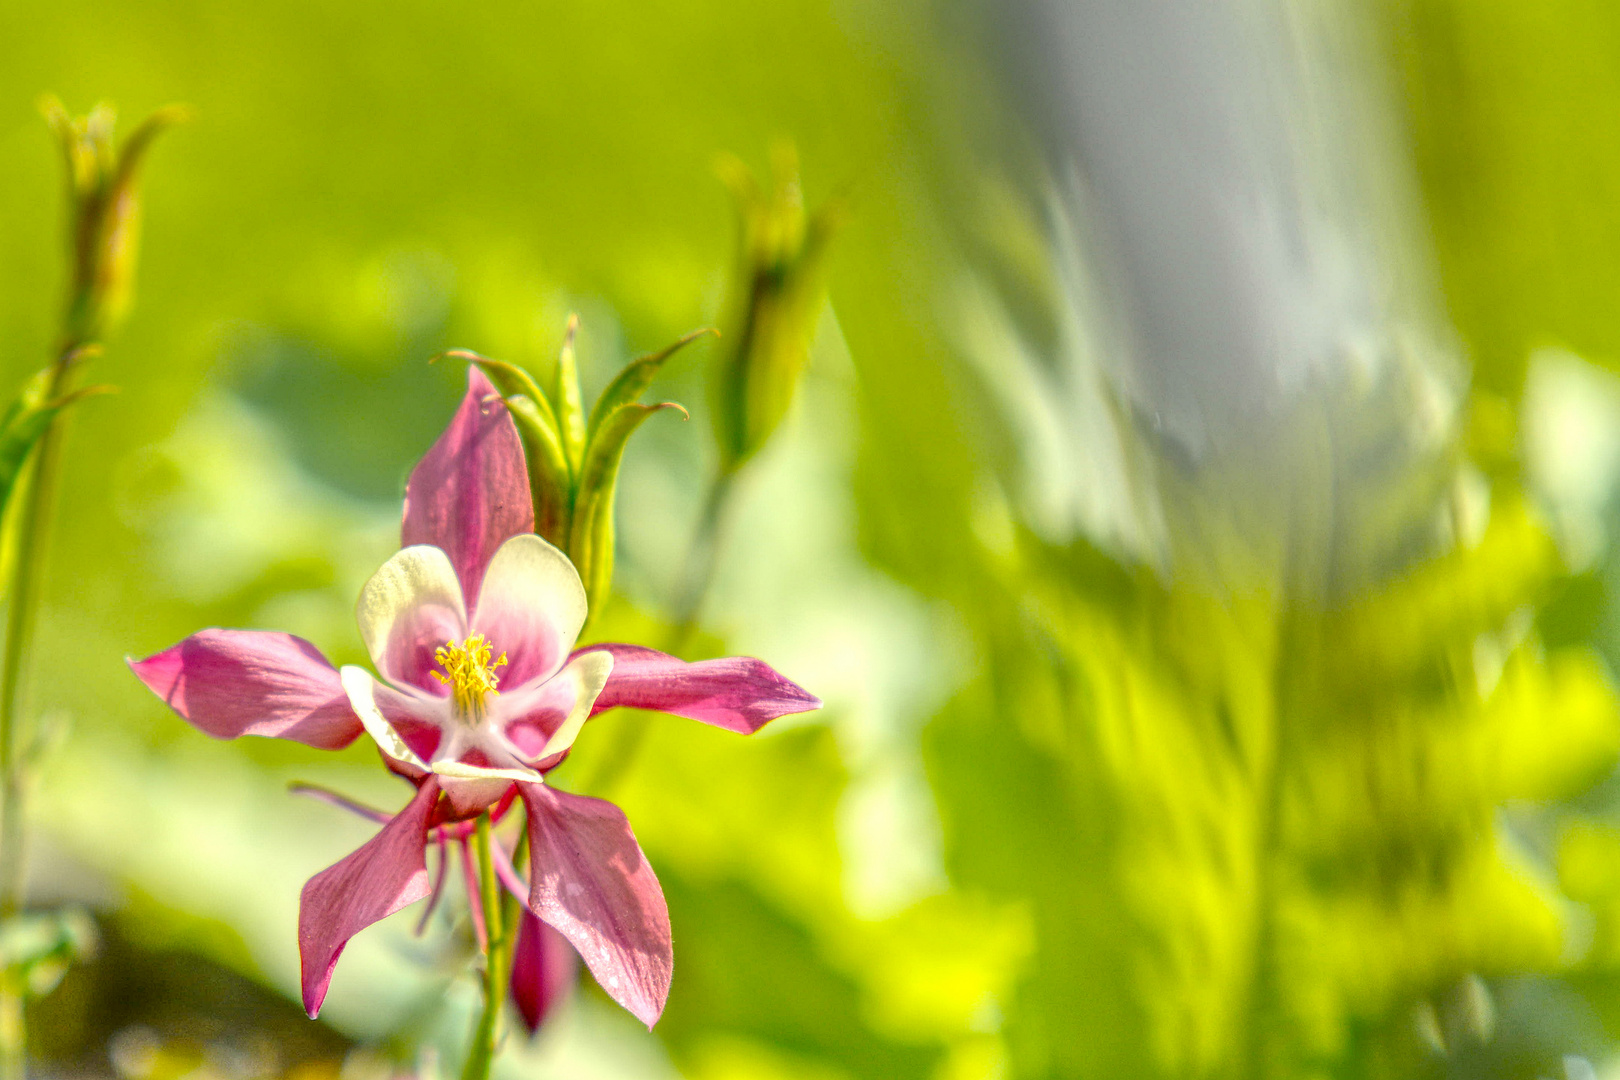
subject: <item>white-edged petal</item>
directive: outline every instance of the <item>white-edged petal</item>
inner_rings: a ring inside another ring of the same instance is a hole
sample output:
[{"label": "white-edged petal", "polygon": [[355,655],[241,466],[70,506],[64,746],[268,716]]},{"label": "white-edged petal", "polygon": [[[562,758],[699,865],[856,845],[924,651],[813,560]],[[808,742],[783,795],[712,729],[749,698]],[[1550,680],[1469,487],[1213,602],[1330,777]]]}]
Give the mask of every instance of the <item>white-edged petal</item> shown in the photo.
[{"label": "white-edged petal", "polygon": [[[488,809],[512,788],[513,780],[505,775],[465,777],[448,773],[438,775],[438,781],[456,813],[464,815],[476,813]],[[465,766],[471,770],[477,767]]]},{"label": "white-edged petal", "polygon": [[613,656],[605,652],[588,652],[574,659],[556,678],[572,680],[575,690],[574,703],[567,718],[546,743],[536,760],[541,760],[570,748],[590,715],[592,707],[609,678],[613,667]]},{"label": "white-edged petal", "polygon": [[444,550],[427,545],[415,545],[401,549],[378,569],[363,587],[355,610],[361,636],[378,671],[391,681],[421,685],[422,672],[415,670],[430,662],[434,648],[449,641],[461,641],[466,635],[467,615],[456,572]]},{"label": "white-edged petal", "polygon": [[511,666],[502,672],[503,682],[515,688],[537,679],[549,678],[561,668],[584,625],[587,609],[586,594],[577,570],[562,552],[535,534],[521,534],[504,541],[489,563],[471,619],[472,631],[486,635],[498,653],[505,652]]},{"label": "white-edged petal", "polygon": [[345,665],[340,670],[340,679],[351,706],[367,732],[372,737],[384,754],[398,762],[428,772],[428,766],[404,741],[397,731],[384,717],[375,700],[375,681],[369,671],[354,665]]},{"label": "white-edged petal", "polygon": [[431,766],[431,771],[438,775],[448,778],[466,780],[481,780],[496,779],[534,783],[544,783],[544,778],[539,772],[525,768],[492,768],[476,766],[457,761],[438,761]]}]

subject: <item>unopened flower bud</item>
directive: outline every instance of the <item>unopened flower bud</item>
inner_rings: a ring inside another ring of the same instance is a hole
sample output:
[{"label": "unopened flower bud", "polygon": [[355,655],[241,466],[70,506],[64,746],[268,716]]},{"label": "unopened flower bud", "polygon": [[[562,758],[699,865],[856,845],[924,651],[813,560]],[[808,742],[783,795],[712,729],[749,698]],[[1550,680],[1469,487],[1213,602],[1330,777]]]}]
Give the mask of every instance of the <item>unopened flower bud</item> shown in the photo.
[{"label": "unopened flower bud", "polygon": [[739,468],[768,441],[789,409],[807,358],[825,293],[823,275],[824,255],[842,213],[837,201],[807,215],[799,182],[797,158],[791,147],[782,146],[774,153],[771,186],[762,191],[754,175],[737,158],[725,157],[717,164],[721,179],[733,190],[739,215],[740,253],[722,337],[725,344],[714,385],[714,426],[724,472]]},{"label": "unopened flower bud", "polygon": [[67,171],[73,273],[67,317],[67,345],[74,346],[100,337],[123,317],[131,298],[139,227],[138,172],[147,151],[158,133],[190,115],[184,107],[170,106],[151,114],[117,150],[114,144],[114,113],[108,105],[97,105],[86,117],[72,117],[54,97],[45,99],[41,108],[63,148]]}]

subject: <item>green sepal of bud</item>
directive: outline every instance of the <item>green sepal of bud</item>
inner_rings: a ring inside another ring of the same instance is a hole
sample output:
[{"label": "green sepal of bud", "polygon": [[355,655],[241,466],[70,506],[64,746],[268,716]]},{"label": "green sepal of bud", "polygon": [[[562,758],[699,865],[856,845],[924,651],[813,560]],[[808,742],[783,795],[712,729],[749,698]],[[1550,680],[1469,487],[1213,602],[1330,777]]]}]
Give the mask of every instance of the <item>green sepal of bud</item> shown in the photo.
[{"label": "green sepal of bud", "polygon": [[823,270],[826,253],[843,215],[842,200],[833,200],[813,214],[807,214],[800,187],[796,154],[784,145],[773,156],[773,184],[766,192],[738,158],[722,157],[716,171],[733,193],[739,217],[740,255],[726,322],[729,346],[717,366],[713,390],[713,420],[723,473],[737,470],[769,441],[790,407],[808,357],[825,292]]},{"label": "green sepal of bud", "polygon": [[514,395],[505,399],[517,427],[527,460],[535,521],[535,531],[549,542],[566,552],[572,519],[575,488],[560,436],[543,398],[533,399],[525,395]]},{"label": "green sepal of bud", "polygon": [[132,133],[119,151],[114,145],[114,114],[110,106],[98,105],[86,117],[73,118],[55,97],[46,97],[40,107],[63,149],[67,172],[73,272],[67,321],[69,343],[81,343],[99,338],[125,315],[132,295],[139,230],[138,172],[153,142],[162,131],[189,118],[189,108],[172,105],[154,112]]},{"label": "green sepal of bud", "polygon": [[624,405],[635,402],[648,387],[665,362],[677,352],[698,339],[711,334],[718,336],[719,332],[713,328],[703,328],[690,332],[663,349],[637,358],[627,365],[602,393],[593,407],[588,424],[588,440],[594,440],[605,419]]},{"label": "green sepal of bud", "polygon": [[520,395],[529,397],[543,412],[554,430],[557,423],[544,393],[526,370],[509,362],[488,358],[470,350],[452,349],[441,355],[478,365],[505,398]]},{"label": "green sepal of bud", "polygon": [[578,569],[586,589],[589,612],[594,614],[606,600],[611,587],[615,550],[614,504],[619,470],[629,437],[653,413],[667,409],[678,410],[684,418],[689,418],[685,408],[672,401],[649,405],[631,402],[617,407],[594,428],[581,470],[569,545],[566,550]]},{"label": "green sepal of bud", "polygon": [[578,477],[585,451],[587,427],[578,375],[575,342],[579,324],[577,316],[570,316],[555,371],[553,395],[553,404],[563,447],[572,473]]}]

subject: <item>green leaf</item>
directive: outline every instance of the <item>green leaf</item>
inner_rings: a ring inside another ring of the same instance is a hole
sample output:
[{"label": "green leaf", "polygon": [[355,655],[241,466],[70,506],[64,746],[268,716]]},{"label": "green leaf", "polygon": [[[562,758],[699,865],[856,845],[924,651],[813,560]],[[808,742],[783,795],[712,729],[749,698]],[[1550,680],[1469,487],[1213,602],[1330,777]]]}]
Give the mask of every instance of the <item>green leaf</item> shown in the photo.
[{"label": "green leaf", "polygon": [[535,531],[549,542],[566,550],[573,510],[574,490],[569,466],[555,422],[541,401],[519,393],[505,399],[523,445],[529,475],[535,522]]},{"label": "green leaf", "polygon": [[688,333],[663,349],[640,357],[628,364],[602,393],[592,409],[587,430],[589,437],[593,437],[605,418],[619,407],[636,401],[668,359],[685,346],[708,334],[720,335],[717,329],[702,328]]},{"label": "green leaf", "polygon": [[112,387],[98,385],[84,388],[44,404],[37,401],[48,382],[49,368],[32,378],[6,413],[0,432],[0,513],[7,506],[24,464],[34,447],[44,435],[55,418],[63,409],[86,397],[112,392]]},{"label": "green leaf", "polygon": [[45,368],[31,376],[0,418],[0,432],[8,431],[22,420],[25,414],[35,412],[44,404],[53,375],[51,368]]},{"label": "green leaf", "polygon": [[552,397],[555,404],[562,446],[573,473],[578,476],[584,455],[587,436],[574,344],[579,324],[577,316],[570,316],[558,360]]},{"label": "green leaf", "polygon": [[64,385],[69,371],[78,365],[101,354],[101,345],[94,343],[88,343],[72,349],[64,354],[54,363],[34,373],[23,386],[0,419],[0,432],[8,429],[22,417],[24,413],[37,410],[45,406],[51,394],[53,385]]},{"label": "green leaf", "polygon": [[594,432],[580,471],[570,540],[565,549],[579,571],[587,592],[588,608],[593,618],[606,600],[611,584],[614,555],[614,533],[613,510],[618,472],[628,438],[649,415],[665,409],[675,409],[687,416],[686,410],[675,402],[666,402],[653,405],[630,403],[616,408]]}]

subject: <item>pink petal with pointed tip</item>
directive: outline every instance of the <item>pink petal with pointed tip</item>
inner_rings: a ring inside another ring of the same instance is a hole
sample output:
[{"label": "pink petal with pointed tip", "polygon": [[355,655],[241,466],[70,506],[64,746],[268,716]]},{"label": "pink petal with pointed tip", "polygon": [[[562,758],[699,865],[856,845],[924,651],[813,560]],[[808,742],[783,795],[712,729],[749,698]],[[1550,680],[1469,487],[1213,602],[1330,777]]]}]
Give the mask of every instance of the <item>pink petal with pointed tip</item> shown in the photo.
[{"label": "pink petal with pointed tip", "polygon": [[822,702],[757,658],[735,657],[689,663],[649,648],[624,644],[601,644],[582,649],[575,654],[602,649],[614,655],[614,668],[592,711],[593,716],[609,708],[623,706],[671,713],[743,734],[751,734],[777,717],[821,708]]},{"label": "pink petal with pointed tip", "polygon": [[571,993],[578,977],[579,955],[564,936],[526,910],[522,913],[513,959],[510,987],[511,997],[529,1034],[535,1034],[553,1009]]},{"label": "pink petal with pointed tip", "polygon": [[530,910],[571,942],[606,993],[651,1028],[661,1014],[668,994],[673,962],[667,907],[661,889],[621,810],[607,801],[561,792],[543,784],[518,784],[526,806],[531,865]]},{"label": "pink petal with pointed tip", "polygon": [[309,1016],[314,1019],[323,1003],[335,966],[348,940],[361,930],[429,894],[430,890],[425,855],[428,822],[439,792],[431,777],[418,791],[409,804],[361,848],[308,880],[301,894],[298,937],[300,953],[304,1005]]},{"label": "pink petal with pointed tip", "polygon": [[307,641],[285,633],[214,629],[206,629],[145,660],[127,661],[138,678],[181,716],[210,736],[227,739],[251,735],[285,738],[323,749],[340,749],[352,743],[363,730],[344,693],[337,670]]},{"label": "pink petal with pointed tip", "polygon": [[514,423],[494,387],[475,365],[468,365],[468,390],[450,425],[415,468],[407,484],[401,546],[428,544],[444,549],[456,569],[465,598],[477,598],[486,567],[500,545],[511,536],[533,531],[533,511],[527,471],[522,446]]}]

